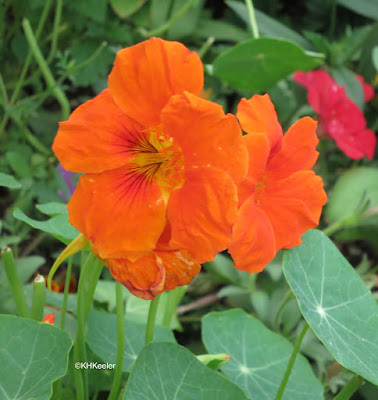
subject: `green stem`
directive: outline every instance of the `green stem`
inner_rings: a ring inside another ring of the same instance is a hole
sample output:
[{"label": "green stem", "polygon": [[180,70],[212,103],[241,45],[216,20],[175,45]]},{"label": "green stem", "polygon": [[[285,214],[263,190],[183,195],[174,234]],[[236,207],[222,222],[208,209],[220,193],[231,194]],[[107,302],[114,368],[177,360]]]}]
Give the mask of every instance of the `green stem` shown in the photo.
[{"label": "green stem", "polygon": [[329,35],[331,39],[333,38],[335,30],[336,23],[337,5],[337,0],[332,0],[331,9],[331,14],[329,30]]},{"label": "green stem", "polygon": [[63,303],[61,313],[60,329],[64,330],[65,326],[65,321],[67,306],[69,289],[70,285],[71,278],[72,268],[73,257],[71,256],[69,259],[66,274],[65,285],[64,290]]},{"label": "green stem", "polygon": [[31,48],[33,54],[39,66],[47,84],[49,88],[54,88],[53,93],[60,105],[62,110],[62,119],[67,120],[70,113],[70,106],[67,98],[59,86],[57,86],[54,78],[40,50],[33,32],[29,22],[25,17],[22,23],[22,25],[28,42]]},{"label": "green stem", "polygon": [[45,278],[41,275],[38,274],[36,278],[34,279],[33,284],[33,295],[32,299],[31,318],[37,321],[41,321],[43,316],[46,294],[46,285]]},{"label": "green stem", "polygon": [[256,39],[259,38],[259,34],[256,20],[255,16],[254,7],[252,1],[253,0],[245,0],[246,5],[248,10],[250,23],[252,31],[253,37],[254,38]]},{"label": "green stem", "polygon": [[[87,282],[96,259],[94,255],[91,252],[82,268],[79,280],[77,296],[77,330],[74,348],[74,362],[88,362],[86,354],[86,342],[85,337],[86,315],[85,311],[86,297],[86,284]],[[81,400],[88,400],[88,391],[86,370],[77,369],[75,368],[74,370],[77,398]]]},{"label": "green stem", "polygon": [[364,379],[360,376],[358,375],[354,375],[351,379],[343,388],[340,392],[334,399],[335,400],[349,400],[352,396],[357,390],[364,382]]},{"label": "green stem", "polygon": [[298,351],[305,335],[309,327],[308,323],[306,322],[296,342],[291,356],[287,367],[276,396],[275,400],[279,400],[282,398],[284,391],[292,370],[293,366],[295,362]]},{"label": "green stem", "polygon": [[116,282],[116,295],[117,317],[117,358],[115,371],[112,385],[108,400],[113,400],[117,399],[118,394],[121,383],[123,362],[124,350],[124,313],[123,298],[122,293],[123,289],[122,285],[118,282]]},{"label": "green stem", "polygon": [[63,4],[62,0],[57,0],[57,5],[55,11],[52,39],[51,47],[49,55],[47,59],[47,63],[50,63],[51,61],[55,56],[55,55],[57,48],[57,44],[59,32],[59,27],[61,19],[62,9]]},{"label": "green stem", "polygon": [[205,43],[204,43],[200,49],[199,48],[198,54],[201,59],[203,59],[204,56],[214,43],[215,39],[214,37],[209,37]]},{"label": "green stem", "polygon": [[23,290],[17,271],[12,251],[9,247],[4,247],[1,252],[3,263],[7,277],[8,281],[10,285],[17,309],[19,315],[26,318],[29,317],[29,311],[24,294]]},{"label": "green stem", "polygon": [[333,224],[322,230],[322,231],[325,235],[330,236],[334,233],[339,230],[344,226],[345,222],[345,220],[343,219]]},{"label": "green stem", "polygon": [[[26,60],[15,88],[12,94],[10,101],[10,105],[13,105],[18,98],[21,89],[24,83],[27,72],[32,58],[32,53],[30,48],[27,55]],[[51,4],[51,0],[46,0],[45,5],[40,18],[36,33],[36,40],[38,40],[44,26]],[[1,135],[8,121],[10,113],[6,112],[0,124],[0,135]]]},{"label": "green stem", "polygon": [[274,326],[276,330],[278,330],[279,324],[279,318],[282,312],[285,307],[293,297],[293,293],[289,290],[282,301],[276,314],[274,322]]},{"label": "green stem", "polygon": [[150,304],[147,322],[146,330],[145,343],[146,345],[152,342],[153,342],[154,331],[156,315],[159,301],[161,295],[157,295],[154,300],[152,300]]},{"label": "green stem", "polygon": [[155,29],[150,31],[147,31],[143,28],[139,30],[142,35],[142,36],[146,37],[159,36],[169,29],[173,23],[174,23],[184,15],[198,0],[188,0],[181,9],[176,12],[175,14],[170,17],[168,21],[158,28]]}]

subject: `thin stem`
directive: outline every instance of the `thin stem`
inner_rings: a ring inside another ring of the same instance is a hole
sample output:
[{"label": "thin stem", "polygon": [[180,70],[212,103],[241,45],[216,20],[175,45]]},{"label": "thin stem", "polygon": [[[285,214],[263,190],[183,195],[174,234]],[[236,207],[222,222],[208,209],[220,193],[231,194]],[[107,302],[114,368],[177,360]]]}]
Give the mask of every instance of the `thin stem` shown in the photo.
[{"label": "thin stem", "polygon": [[331,9],[331,14],[329,30],[329,34],[330,38],[333,38],[335,30],[336,23],[337,5],[337,0],[332,0]]},{"label": "thin stem", "polygon": [[322,230],[322,231],[325,235],[330,236],[335,233],[335,232],[339,230],[344,226],[345,220],[343,219],[333,224]]},{"label": "thin stem", "polygon": [[[30,48],[27,55],[26,60],[15,88],[12,94],[10,101],[10,105],[14,104],[18,97],[21,89],[24,83],[27,72],[32,58],[32,53]],[[44,26],[48,13],[50,9],[51,3],[52,0],[46,0],[45,5],[40,18],[35,37],[37,41],[38,40]],[[4,115],[2,120],[0,124],[0,135],[1,135],[8,121],[9,117],[9,113],[7,111]]]},{"label": "thin stem", "polygon": [[354,375],[351,379],[343,388],[340,392],[334,399],[335,400],[349,400],[352,396],[357,390],[364,382],[364,379],[360,376],[358,375]]},{"label": "thin stem", "polygon": [[190,0],[185,3],[183,7],[170,17],[168,21],[161,26],[153,30],[149,31],[147,31],[143,28],[139,30],[141,34],[145,37],[159,36],[166,31],[179,19],[189,10],[189,8],[193,6],[198,0]]},{"label": "thin stem", "polygon": [[63,303],[61,311],[61,316],[60,327],[63,331],[64,330],[65,326],[65,321],[67,306],[68,296],[71,278],[72,268],[73,258],[72,255],[69,259],[66,274],[65,285],[64,290]]},{"label": "thin stem", "polygon": [[274,322],[274,326],[276,330],[278,330],[279,324],[279,318],[282,312],[285,307],[293,297],[293,293],[289,290],[282,301],[276,314]]},{"label": "thin stem", "polygon": [[117,358],[115,371],[112,385],[108,400],[113,400],[117,399],[121,382],[123,362],[124,350],[124,312],[122,290],[123,290],[122,285],[118,282],[116,282],[116,291],[117,325]]},{"label": "thin stem", "polygon": [[249,18],[253,36],[255,39],[259,38],[259,34],[256,20],[255,15],[254,8],[252,0],[245,0],[246,5],[248,10]]},{"label": "thin stem", "polygon": [[161,295],[157,295],[154,300],[151,301],[148,316],[146,330],[145,343],[146,345],[152,342],[153,342],[154,331],[156,315],[159,301]]},{"label": "thin stem", "polygon": [[67,120],[70,113],[70,107],[69,102],[67,98],[61,89],[57,86],[54,78],[48,66],[48,65],[41,52],[35,37],[28,19],[24,18],[22,25],[28,42],[31,48],[33,54],[39,66],[47,84],[49,88],[54,88],[53,92],[62,109],[62,119]]},{"label": "thin stem", "polygon": [[[95,261],[95,257],[91,252],[82,268],[79,280],[77,296],[77,330],[74,348],[74,362],[86,362],[86,349],[85,332],[86,318],[85,313],[86,291],[86,283],[90,272]],[[79,399],[88,400],[88,391],[86,371],[74,368],[77,398]]]},{"label": "thin stem", "polygon": [[57,5],[55,10],[55,14],[53,27],[52,40],[51,47],[49,55],[47,59],[47,63],[50,63],[51,61],[55,56],[55,55],[57,48],[57,44],[59,32],[59,27],[61,19],[62,9],[63,4],[62,0],[57,0]]},{"label": "thin stem", "polygon": [[207,40],[202,46],[199,50],[198,53],[199,56],[202,60],[204,56],[211,47],[213,44],[215,40],[215,38],[211,36]]},{"label": "thin stem", "polygon": [[286,370],[280,386],[277,393],[275,400],[279,400],[282,398],[284,391],[292,370],[293,366],[295,362],[298,351],[305,335],[309,327],[308,323],[306,322],[296,342]]},{"label": "thin stem", "polygon": [[34,279],[33,284],[33,294],[32,301],[31,318],[37,321],[41,321],[43,316],[43,312],[45,303],[46,293],[46,285],[45,278],[41,275],[38,274],[36,278]]},{"label": "thin stem", "polygon": [[18,313],[22,317],[29,318],[29,310],[26,301],[22,286],[18,275],[16,266],[12,251],[9,247],[4,247],[1,252],[4,267],[7,277],[9,283],[12,291],[13,297],[15,301]]}]

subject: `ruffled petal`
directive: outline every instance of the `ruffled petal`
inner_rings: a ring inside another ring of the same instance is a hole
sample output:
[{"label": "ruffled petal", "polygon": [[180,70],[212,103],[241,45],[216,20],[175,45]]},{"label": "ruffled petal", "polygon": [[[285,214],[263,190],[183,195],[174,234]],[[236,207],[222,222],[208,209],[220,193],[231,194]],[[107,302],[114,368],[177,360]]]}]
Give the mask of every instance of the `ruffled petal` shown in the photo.
[{"label": "ruffled petal", "polygon": [[152,127],[160,123],[160,113],[172,96],[187,91],[200,96],[203,86],[203,66],[197,53],[189,51],[182,43],[165,41],[159,38],[152,38],[148,40],[120,51],[117,54],[113,69],[108,78],[110,90],[116,102],[123,110],[129,116],[148,127]]},{"label": "ruffled petal", "polygon": [[304,232],[318,225],[322,207],[326,202],[327,197],[323,187],[323,180],[312,171],[299,171],[284,179],[275,181],[273,180],[267,181],[263,192],[260,196],[260,206],[269,219],[273,228],[276,242],[276,252],[282,248],[290,248],[301,243],[301,237]]},{"label": "ruffled petal", "polygon": [[167,209],[167,215],[172,227],[172,237],[170,246],[188,250],[197,261],[201,263],[213,260],[217,253],[226,249],[230,239],[231,228],[235,220],[237,212],[237,198],[236,187],[229,175],[223,171],[212,167],[195,169],[186,171],[184,187],[171,193]]},{"label": "ruffled petal", "polygon": [[276,112],[273,104],[270,99],[269,94],[263,95],[255,95],[249,100],[243,98],[238,105],[237,117],[243,130],[249,134],[264,133],[267,137],[270,144],[270,154],[271,156],[277,152],[280,148],[282,143],[282,135],[283,135],[281,126],[278,121]]},{"label": "ruffled petal", "polygon": [[279,152],[274,155],[269,161],[267,167],[268,173],[273,175],[275,179],[281,179],[301,170],[309,170],[314,166],[319,154],[316,150],[316,147],[319,141],[316,134],[317,123],[311,117],[304,117],[293,124],[284,136],[282,146]]},{"label": "ruffled petal", "polygon": [[109,259],[108,264],[109,270],[114,279],[122,284],[134,295],[146,300],[153,300],[155,296],[159,294],[164,290],[165,278],[165,271],[161,261],[154,252],[151,252],[146,255],[133,262],[125,258],[115,259]]},{"label": "ruffled petal", "polygon": [[248,154],[242,139],[242,133],[235,117],[230,114],[225,115],[221,106],[217,104],[200,98],[186,92],[182,95],[174,96],[163,110],[162,119],[164,130],[181,148],[184,156],[186,168],[191,168],[211,166],[226,171],[237,183],[246,175],[248,160]]},{"label": "ruffled petal", "polygon": [[262,271],[265,266],[273,259],[276,253],[275,239],[272,226],[264,211],[257,207],[252,196],[246,200],[239,210],[236,222],[233,228],[231,242],[228,250],[232,257],[235,263],[235,268],[253,273]]},{"label": "ruffled petal", "polygon": [[263,133],[254,133],[243,136],[243,140],[246,146],[249,156],[249,166],[247,175],[238,186],[239,205],[242,205],[246,199],[252,195],[255,190],[257,184],[264,174],[270,152],[270,144],[267,136]]},{"label": "ruffled petal", "polygon": [[356,77],[360,83],[362,87],[364,95],[364,100],[365,102],[369,102],[374,96],[375,93],[374,88],[373,86],[365,82],[364,78],[360,75],[359,74],[355,74]]},{"label": "ruffled petal", "polygon": [[201,266],[187,250],[177,250],[175,251],[156,251],[157,256],[161,259],[165,272],[165,279],[164,290],[172,290],[178,286],[182,286],[187,284],[200,272]]},{"label": "ruffled petal", "polygon": [[94,173],[116,168],[126,164],[134,156],[130,152],[130,142],[137,134],[138,125],[129,118],[115,103],[108,90],[104,90],[101,94],[81,105],[73,112],[68,120],[60,123],[58,132],[53,144],[53,150],[65,169],[74,172]]},{"label": "ruffled petal", "polygon": [[368,159],[372,159],[374,155],[376,144],[377,139],[375,133],[371,130],[367,129],[363,129],[353,132],[347,132],[341,127],[337,128],[336,123],[332,126],[331,132],[331,136],[335,141],[337,145],[346,155],[352,159],[360,159],[366,156]]},{"label": "ruffled petal", "polygon": [[128,257],[134,259],[138,256],[155,248],[156,243],[164,228],[166,220],[165,215],[165,206],[162,193],[158,185],[151,181],[146,180],[144,176],[136,173],[130,165],[98,174],[88,174],[80,177],[79,183],[68,205],[69,221],[90,240],[101,258]]}]

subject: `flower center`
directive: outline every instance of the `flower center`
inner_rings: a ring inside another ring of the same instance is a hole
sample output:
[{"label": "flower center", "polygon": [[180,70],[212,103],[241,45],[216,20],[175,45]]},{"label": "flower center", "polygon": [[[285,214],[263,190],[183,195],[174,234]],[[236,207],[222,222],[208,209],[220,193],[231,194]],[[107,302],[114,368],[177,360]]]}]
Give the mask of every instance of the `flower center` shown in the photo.
[{"label": "flower center", "polygon": [[132,162],[135,173],[144,175],[145,179],[149,182],[154,181],[158,184],[164,193],[173,191],[182,187],[184,183],[184,161],[181,149],[174,143],[172,139],[167,139],[163,133],[153,130],[148,135],[140,137],[137,143],[136,142],[131,151],[136,155]]}]

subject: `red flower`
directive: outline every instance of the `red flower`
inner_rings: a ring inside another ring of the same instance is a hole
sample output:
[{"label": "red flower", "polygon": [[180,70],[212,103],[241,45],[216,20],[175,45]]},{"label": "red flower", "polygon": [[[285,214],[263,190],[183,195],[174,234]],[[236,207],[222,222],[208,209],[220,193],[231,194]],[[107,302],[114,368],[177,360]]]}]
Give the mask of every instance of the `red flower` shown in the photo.
[{"label": "red flower", "polygon": [[47,314],[46,314],[42,321],[42,323],[50,324],[53,325],[54,323],[55,315],[51,313]]},{"label": "red flower", "polygon": [[[359,159],[365,156],[370,159],[373,157],[376,143],[376,138],[374,132],[366,128],[366,121],[362,112],[359,108],[347,95],[344,87],[339,86],[327,72],[321,70],[317,70],[306,73],[300,72],[294,73],[294,80],[308,90],[308,102],[319,116],[319,126],[318,133],[328,136],[335,140],[338,147],[348,156],[353,159]],[[364,82],[362,77],[356,76],[363,86],[365,102],[369,100],[373,97],[374,91],[372,87]]]},{"label": "red flower", "polygon": [[316,122],[308,117],[302,118],[290,127],[287,133],[283,135],[274,107],[268,95],[261,96],[255,95],[250,100],[242,99],[238,107],[237,116],[242,128],[248,134],[243,137],[250,155],[248,174],[238,187],[240,209],[233,230],[229,251],[235,263],[235,268],[252,272],[259,272],[273,259],[277,251],[283,248],[290,248],[301,243],[301,235],[306,231],[318,225],[322,207],[326,201],[326,194],[323,189],[322,179],[311,170],[317,159],[318,153],[315,149],[318,142],[315,132]]}]

